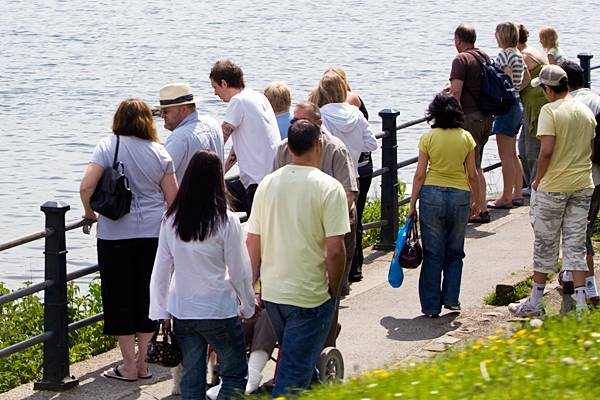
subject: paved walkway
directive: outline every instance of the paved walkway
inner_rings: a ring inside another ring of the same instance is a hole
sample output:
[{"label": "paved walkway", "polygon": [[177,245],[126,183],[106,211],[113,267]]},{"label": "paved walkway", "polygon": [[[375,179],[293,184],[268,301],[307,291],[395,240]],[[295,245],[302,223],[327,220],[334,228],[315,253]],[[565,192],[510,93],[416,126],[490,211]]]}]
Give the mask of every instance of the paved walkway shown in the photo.
[{"label": "paved walkway", "polygon": [[[407,272],[402,286],[395,290],[387,284],[387,271],[392,254],[374,251],[368,254],[365,266],[365,280],[353,285],[352,293],[342,302],[340,318],[343,327],[338,342],[346,364],[346,376],[398,363],[407,359],[441,351],[448,345],[477,334],[477,330],[492,322],[494,318],[506,315],[506,308],[496,308],[484,307],[482,301],[485,295],[493,291],[497,283],[513,280],[525,275],[531,262],[533,234],[529,224],[528,206],[509,211],[497,211],[492,214],[493,220],[489,225],[469,226],[466,243],[466,252],[461,293],[462,313],[444,313],[441,318],[431,320],[421,316],[418,295],[418,270]],[[79,387],[65,393],[34,392],[31,384],[24,385],[0,396],[3,399],[158,399],[179,398],[171,395],[171,379],[169,369],[151,366],[155,377],[147,381],[128,383],[105,379],[99,374],[120,360],[117,349],[71,367],[71,373],[79,378]]]}]

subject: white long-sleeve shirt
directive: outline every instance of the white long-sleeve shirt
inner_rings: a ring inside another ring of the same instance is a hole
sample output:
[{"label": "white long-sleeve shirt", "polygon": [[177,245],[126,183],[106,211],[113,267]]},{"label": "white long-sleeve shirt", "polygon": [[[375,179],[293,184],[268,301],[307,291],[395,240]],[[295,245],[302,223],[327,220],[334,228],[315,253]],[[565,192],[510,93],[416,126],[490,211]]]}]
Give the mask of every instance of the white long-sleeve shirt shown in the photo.
[{"label": "white long-sleeve shirt", "polygon": [[227,212],[227,222],[221,225],[216,233],[202,241],[183,242],[178,236],[173,224],[173,216],[163,220],[160,231],[159,242],[150,284],[150,301],[149,318],[153,320],[166,319],[173,316],[179,319],[223,319],[238,316],[240,302],[245,319],[251,317],[255,311],[250,259],[244,241],[244,236],[239,219],[234,213]]},{"label": "white long-sleeve shirt", "polygon": [[377,140],[369,124],[357,107],[346,103],[330,103],[325,105],[320,109],[324,127],[335,136],[342,140],[348,149],[353,160],[355,168],[358,170],[358,160],[362,152],[370,152],[376,150],[378,146]]}]

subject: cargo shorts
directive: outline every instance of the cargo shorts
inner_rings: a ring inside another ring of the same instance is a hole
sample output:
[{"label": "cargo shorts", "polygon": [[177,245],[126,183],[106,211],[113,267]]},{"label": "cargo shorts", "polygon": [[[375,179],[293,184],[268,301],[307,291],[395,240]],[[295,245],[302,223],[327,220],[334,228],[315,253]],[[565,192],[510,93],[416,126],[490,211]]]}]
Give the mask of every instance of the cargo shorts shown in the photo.
[{"label": "cargo shorts", "polygon": [[543,273],[557,272],[560,241],[562,236],[563,269],[573,271],[587,271],[586,254],[586,232],[588,215],[593,189],[588,188],[573,192],[554,192],[532,191],[530,206],[530,221],[534,231],[533,271]]}]

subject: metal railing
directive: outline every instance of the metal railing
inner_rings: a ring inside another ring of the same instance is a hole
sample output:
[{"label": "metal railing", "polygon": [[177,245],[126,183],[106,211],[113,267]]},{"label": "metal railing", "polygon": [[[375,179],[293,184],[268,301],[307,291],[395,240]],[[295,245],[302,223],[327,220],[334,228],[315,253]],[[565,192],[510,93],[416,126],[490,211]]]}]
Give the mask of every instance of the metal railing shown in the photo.
[{"label": "metal railing", "polygon": [[[41,380],[34,383],[34,390],[44,390],[62,391],[78,385],[78,379],[70,375],[69,362],[68,333],[96,322],[103,320],[103,312],[76,322],[69,322],[67,314],[67,286],[68,282],[99,271],[98,264],[68,273],[66,271],[66,244],[65,233],[91,223],[82,219],[65,225],[65,215],[71,206],[61,202],[51,201],[43,204],[40,209],[45,215],[45,229],[0,245],[0,251],[5,250],[45,238],[45,280],[7,294],[0,297],[0,306],[44,290],[44,332],[38,335],[0,350],[0,359],[43,342],[43,376]],[[399,200],[397,195],[398,181],[398,169],[417,163],[418,158],[414,157],[397,162],[397,131],[420,124],[426,121],[425,117],[397,124],[399,111],[392,109],[384,109],[378,113],[382,120],[382,131],[375,136],[382,141],[382,167],[372,173],[373,177],[381,176],[381,220],[371,222],[363,225],[363,230],[381,228],[381,237],[375,248],[383,250],[394,250],[397,235],[399,207],[410,202],[410,196]],[[600,65],[591,67],[589,62],[593,56],[588,53],[580,53],[578,57],[585,74],[586,87],[591,87],[590,70],[599,69]],[[496,163],[483,168],[484,173],[500,167],[502,163]]]}]

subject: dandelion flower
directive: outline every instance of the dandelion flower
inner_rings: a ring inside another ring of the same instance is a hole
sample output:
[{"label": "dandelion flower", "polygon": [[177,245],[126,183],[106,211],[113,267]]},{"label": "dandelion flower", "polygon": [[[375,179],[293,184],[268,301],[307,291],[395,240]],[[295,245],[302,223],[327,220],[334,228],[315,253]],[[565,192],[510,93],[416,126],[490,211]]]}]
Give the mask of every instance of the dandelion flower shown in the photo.
[{"label": "dandelion flower", "polygon": [[486,359],[482,361],[486,364],[489,364],[493,362],[493,360],[491,359]]},{"label": "dandelion flower", "polygon": [[519,350],[523,350],[526,349],[526,346],[522,345],[520,345],[518,346],[515,347]]},{"label": "dandelion flower", "polygon": [[534,328],[539,328],[543,326],[543,321],[540,319],[535,318],[531,320],[530,321],[530,326]]},{"label": "dandelion flower", "polygon": [[530,364],[533,364],[537,361],[534,359],[527,359],[526,362]]},{"label": "dandelion flower", "polygon": [[455,373],[451,371],[449,372],[448,372],[444,375],[447,377],[451,377],[455,376]]},{"label": "dandelion flower", "polygon": [[516,339],[512,338],[510,340],[509,338],[506,342],[508,343],[506,344],[512,344],[516,343]]},{"label": "dandelion flower", "polygon": [[475,350],[476,350],[480,349],[482,346],[480,344],[476,344],[471,347]]},{"label": "dandelion flower", "polygon": [[497,337],[493,335],[487,337],[488,339],[488,340],[492,341],[497,339]]},{"label": "dandelion flower", "polygon": [[524,336],[527,332],[527,330],[523,329],[520,330],[515,333],[516,336],[520,337]]},{"label": "dandelion flower", "polygon": [[535,343],[537,344],[535,345],[540,345],[540,346],[545,344],[545,339],[543,338],[538,338]]}]

